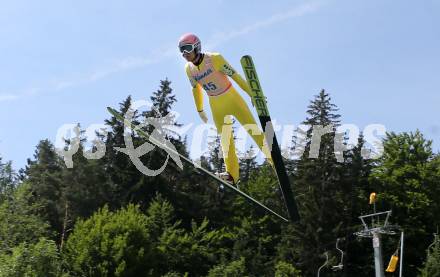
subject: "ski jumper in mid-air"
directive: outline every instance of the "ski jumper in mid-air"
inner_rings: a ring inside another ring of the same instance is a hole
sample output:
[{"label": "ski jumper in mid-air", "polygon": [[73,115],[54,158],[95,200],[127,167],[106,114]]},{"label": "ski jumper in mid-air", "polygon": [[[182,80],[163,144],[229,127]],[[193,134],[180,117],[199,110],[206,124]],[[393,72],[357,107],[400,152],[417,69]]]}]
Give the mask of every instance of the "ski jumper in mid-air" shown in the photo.
[{"label": "ski jumper in mid-air", "polygon": [[264,134],[258,126],[248,106],[244,100],[234,87],[228,77],[232,78],[250,97],[252,93],[247,83],[229,64],[219,53],[201,52],[201,43],[198,37],[193,34],[184,34],[179,41],[179,49],[183,56],[187,61],[185,68],[186,72],[191,84],[195,104],[200,117],[206,123],[208,119],[203,106],[203,96],[202,87],[209,96],[209,101],[213,118],[217,131],[220,135],[221,146],[225,163],[226,171],[220,174],[221,178],[236,185],[239,179],[239,165],[232,132],[232,120],[231,116],[235,117],[238,121],[247,131],[272,165],[271,155],[265,139]]}]

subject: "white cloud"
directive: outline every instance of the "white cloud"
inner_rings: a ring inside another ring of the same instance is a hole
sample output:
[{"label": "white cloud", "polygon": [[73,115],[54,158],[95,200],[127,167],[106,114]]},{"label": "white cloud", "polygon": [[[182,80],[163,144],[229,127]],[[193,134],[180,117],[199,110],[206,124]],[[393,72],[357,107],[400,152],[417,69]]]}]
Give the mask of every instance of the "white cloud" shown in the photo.
[{"label": "white cloud", "polygon": [[[0,94],[0,101],[9,101],[37,94],[42,91],[58,91],[77,86],[82,85],[100,80],[114,74],[145,67],[149,65],[161,62],[167,58],[180,56],[175,45],[164,47],[151,52],[147,57],[127,57],[116,61],[109,65],[82,75],[83,76],[75,79],[71,78],[66,80],[59,79],[51,82],[46,86],[41,88],[29,88],[18,93],[10,94]],[[287,20],[296,17],[301,17],[314,12],[321,7],[322,2],[310,2],[292,8],[286,11],[281,12],[264,19],[231,31],[222,32],[215,34],[204,44],[206,48],[213,48],[230,40],[259,30]]]},{"label": "white cloud", "polygon": [[17,99],[19,97],[18,95],[10,94],[0,94],[0,102],[9,101]]},{"label": "white cloud", "polygon": [[116,62],[112,65],[108,67],[97,70],[91,73],[86,80],[91,81],[96,81],[100,79],[104,78],[110,75],[117,73],[144,67],[151,64],[155,63],[154,59],[139,57],[127,57]]},{"label": "white cloud", "polygon": [[39,93],[41,89],[34,87],[30,88],[28,88],[19,92],[15,93],[8,93],[0,94],[0,102],[12,101],[15,100],[19,99],[23,97],[35,95]]},{"label": "white cloud", "polygon": [[232,39],[243,36],[247,34],[261,29],[281,22],[292,18],[305,16],[310,13],[314,12],[322,6],[321,2],[312,2],[297,6],[292,8],[284,12],[275,14],[267,18],[260,21],[255,22],[251,24],[232,31],[218,33],[211,38],[206,45],[208,49],[209,48],[213,48],[218,45],[226,42]]}]

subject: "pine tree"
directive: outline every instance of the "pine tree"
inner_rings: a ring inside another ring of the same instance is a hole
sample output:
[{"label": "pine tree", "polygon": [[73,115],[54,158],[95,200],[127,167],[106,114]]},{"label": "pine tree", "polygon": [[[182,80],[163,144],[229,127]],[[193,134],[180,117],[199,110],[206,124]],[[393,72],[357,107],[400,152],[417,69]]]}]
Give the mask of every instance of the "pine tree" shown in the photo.
[{"label": "pine tree", "polygon": [[[117,209],[129,203],[131,198],[130,189],[141,180],[141,175],[130,159],[128,155],[116,150],[118,148],[125,148],[124,134],[124,124],[112,116],[110,119],[106,119],[105,122],[110,128],[106,138],[105,139],[106,153],[104,157],[98,161],[108,177],[108,182],[112,189],[111,201],[108,204],[111,209]],[[119,104],[119,112],[125,115],[132,104],[132,99],[129,95],[124,101]],[[139,124],[139,114],[136,112],[133,116],[133,124]],[[132,139],[135,147],[141,144],[138,140]]]},{"label": "pine tree", "polygon": [[308,134],[307,130],[303,130],[302,128],[298,127],[292,137],[291,142],[292,143],[289,148],[285,150],[285,158],[284,160],[287,173],[292,176],[295,175],[298,166],[298,162],[304,154],[307,143],[307,134]]},{"label": "pine tree", "polygon": [[428,247],[427,252],[427,257],[423,267],[420,272],[420,276],[423,277],[440,277],[440,241],[438,237],[438,234],[435,234],[435,238],[433,243]]},{"label": "pine tree", "polygon": [[16,187],[18,183],[18,177],[16,173],[12,168],[12,163],[11,161],[4,163],[3,164],[2,158],[0,155],[0,204],[6,199],[10,197]]},{"label": "pine tree", "polygon": [[221,144],[221,139],[220,135],[217,134],[214,136],[208,138],[212,140],[208,142],[208,148],[207,161],[209,162],[210,166],[210,170],[216,172],[224,172],[225,170],[225,166]]},{"label": "pine tree", "polygon": [[48,139],[40,141],[34,155],[34,160],[28,159],[28,163],[25,168],[25,177],[24,181],[30,184],[30,190],[33,196],[30,200],[31,203],[36,203],[41,207],[38,212],[39,215],[50,224],[52,230],[58,234],[62,228],[62,207],[59,200],[63,198],[63,179],[62,181],[63,164],[61,159],[56,152],[54,146]]},{"label": "pine tree", "polygon": [[74,166],[71,168],[63,167],[61,179],[63,180],[62,192],[61,196],[58,200],[60,208],[60,214],[62,221],[62,228],[60,231],[60,248],[62,249],[64,243],[75,222],[79,218],[87,218],[100,208],[111,201],[112,197],[112,187],[105,173],[105,170],[97,160],[88,159],[83,155],[85,140],[81,143],[77,154],[73,156],[73,160]]},{"label": "pine tree", "polygon": [[374,160],[366,159],[363,154],[366,150],[364,137],[361,132],[357,145],[345,153],[346,158],[345,167],[346,169],[344,181],[347,185],[350,196],[347,203],[346,218],[346,224],[347,226],[344,243],[342,245],[345,253],[344,257],[346,265],[343,271],[347,277],[362,272],[365,276],[374,274],[374,270],[371,262],[373,259],[373,252],[365,249],[371,249],[371,240],[354,240],[353,233],[362,229],[361,222],[358,217],[365,214],[369,214],[368,206],[368,197],[373,190],[369,182],[369,178],[374,165]]},{"label": "pine tree", "polygon": [[29,183],[25,182],[18,185],[12,194],[0,204],[0,253],[4,253],[11,254],[12,249],[22,243],[36,243],[40,237],[46,237],[50,236],[52,232],[48,223],[38,214],[41,209],[45,207],[38,203],[32,202],[33,198]]},{"label": "pine tree", "polygon": [[62,262],[59,251],[54,241],[42,238],[36,243],[31,244],[24,242],[12,249],[10,255],[4,254],[0,254],[0,277],[10,277],[33,276],[60,277],[68,277],[68,275],[63,273],[61,268]]},{"label": "pine tree", "polygon": [[210,268],[219,262],[221,255],[225,253],[224,244],[230,243],[231,234],[222,229],[218,230],[210,230],[208,220],[202,220],[199,224],[193,221],[189,230],[182,229],[180,221],[176,219],[175,212],[171,203],[160,196],[156,196],[150,203],[146,213],[142,212],[140,206],[131,204],[124,208],[112,212],[106,207],[102,208],[91,217],[85,220],[78,221],[73,232],[67,241],[64,254],[67,265],[71,273],[76,276],[162,276],[172,271],[183,274],[188,272],[190,276],[206,276]]},{"label": "pine tree", "polygon": [[[218,216],[215,211],[211,213],[213,204],[211,200],[212,194],[212,189],[206,177],[200,174],[190,165],[183,163],[183,171],[170,158],[163,172],[156,176],[146,176],[139,171],[127,155],[115,150],[116,147],[125,148],[123,124],[113,117],[105,122],[111,129],[107,137],[101,139],[105,140],[107,151],[105,157],[99,161],[101,165],[105,169],[108,176],[110,185],[113,189],[113,195],[110,207],[117,208],[130,203],[137,203],[143,207],[147,207],[152,198],[159,192],[175,206],[176,212],[183,221],[183,225],[190,228],[191,218],[202,218],[207,215]],[[173,104],[177,101],[170,86],[171,82],[163,80],[159,88],[150,98],[152,106],[145,111],[135,113],[133,117],[133,124],[143,123],[146,118],[153,119],[160,121],[165,118],[170,119],[164,122],[167,126],[161,130],[166,139],[183,155],[188,156],[188,152],[186,148],[186,138],[182,139],[172,128],[182,126],[175,119],[171,113]],[[168,154],[165,150],[153,145],[154,149],[139,158],[145,167],[155,170],[163,166]],[[135,147],[148,143],[152,144],[138,134],[132,133],[132,140]],[[119,112],[125,114],[133,102],[129,97],[120,104]],[[156,128],[150,124],[143,129],[147,134],[151,134]]]},{"label": "pine tree", "polygon": [[[202,179],[195,172],[194,168],[190,165],[183,163],[183,170],[178,167],[175,162],[169,159],[164,171],[159,175],[154,177],[150,177],[150,188],[153,188],[147,194],[154,195],[159,192],[170,200],[176,208],[176,212],[184,219],[185,223],[189,228],[192,216],[199,217],[203,208],[201,207],[207,199],[206,188],[199,186],[198,181]],[[175,130],[183,125],[178,123],[172,109],[177,99],[171,87],[171,82],[167,79],[160,81],[160,87],[150,98],[152,105],[151,109],[143,113],[142,117],[149,118],[153,118],[162,124],[164,128],[160,130],[155,129],[150,125],[144,130],[150,134],[154,131],[160,131],[163,138],[164,138],[175,147],[176,151],[185,156],[189,156],[186,144],[186,138],[182,138]],[[146,165],[152,169],[156,169],[162,166],[166,160],[168,153],[162,149],[157,147],[146,156]]]},{"label": "pine tree", "polygon": [[[337,163],[334,151],[335,139],[339,139],[335,133],[337,127],[340,123],[340,115],[336,113],[338,110],[335,104],[331,103],[331,97],[323,90],[315,98],[308,107],[306,120],[302,123],[308,127],[304,153],[298,161],[295,169],[294,182],[301,218],[301,222],[293,228],[284,230],[283,244],[288,244],[294,247],[288,250],[282,245],[278,250],[282,259],[287,258],[300,264],[305,275],[314,275],[322,262],[319,255],[330,249],[334,249],[335,242],[338,237],[344,237],[346,233],[347,205],[350,199],[350,186],[345,182],[344,163]],[[330,133],[323,135],[318,146],[314,140],[319,127],[327,127]]]},{"label": "pine tree", "polygon": [[378,195],[378,204],[385,210],[392,210],[393,214],[392,219],[395,223],[405,230],[405,253],[406,274],[415,276],[417,273],[416,268],[421,266],[423,261],[421,253],[425,250],[429,243],[429,235],[435,231],[435,227],[439,222],[439,206],[436,202],[438,199],[439,185],[436,160],[431,147],[432,141],[426,140],[420,131],[397,134],[393,132],[387,134],[383,143],[384,151],[372,173],[370,180]]},{"label": "pine tree", "polygon": [[253,173],[257,170],[258,166],[257,162],[256,161],[256,154],[254,146],[251,146],[245,153],[240,160],[240,169],[241,181],[246,182],[248,181],[252,173]]},{"label": "pine tree", "polygon": [[173,93],[171,86],[171,81],[167,79],[160,81],[160,88],[155,92],[153,94],[150,98],[152,102],[154,109],[151,110],[145,115],[155,117],[161,116],[163,117],[169,114],[172,110],[173,104],[177,102],[176,96]]}]

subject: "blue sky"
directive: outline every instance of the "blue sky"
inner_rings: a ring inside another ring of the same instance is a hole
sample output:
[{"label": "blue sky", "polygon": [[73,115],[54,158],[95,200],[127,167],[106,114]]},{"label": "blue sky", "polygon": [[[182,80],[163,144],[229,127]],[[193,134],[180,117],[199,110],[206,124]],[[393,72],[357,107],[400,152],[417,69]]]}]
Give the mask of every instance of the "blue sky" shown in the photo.
[{"label": "blue sky", "polygon": [[58,129],[62,124],[79,122],[83,127],[96,123],[102,123],[108,116],[105,106],[115,106],[129,94],[135,99],[145,99],[158,88],[159,80],[166,78],[170,79],[178,101],[174,109],[181,114],[180,123],[200,122],[194,107],[191,91],[183,69],[184,62],[177,50],[176,43],[182,33],[194,32],[201,38],[204,50],[220,52],[236,69],[240,69],[239,58],[245,54],[253,55],[273,118],[282,124],[298,124],[305,119],[308,102],[323,88],[329,92],[334,102],[340,109],[343,123],[355,124],[361,129],[370,123],[384,124],[388,131],[412,131],[419,129],[430,139],[434,140],[434,151],[440,150],[440,95],[439,91],[440,55],[440,2],[432,0],[420,1],[386,1],[380,0],[358,1],[339,0],[295,1],[225,1],[24,1],[2,1],[0,12],[0,155],[6,160],[12,160],[15,168],[21,168],[32,155],[39,140],[48,138],[54,141]]}]

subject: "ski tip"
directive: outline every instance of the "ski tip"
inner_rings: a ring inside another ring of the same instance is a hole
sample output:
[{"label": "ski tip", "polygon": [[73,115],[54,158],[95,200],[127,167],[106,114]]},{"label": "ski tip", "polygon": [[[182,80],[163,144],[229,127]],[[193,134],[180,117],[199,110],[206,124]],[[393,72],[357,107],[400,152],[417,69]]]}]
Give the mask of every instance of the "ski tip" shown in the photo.
[{"label": "ski tip", "polygon": [[113,108],[111,107],[107,107],[108,112],[113,116],[121,120],[122,120],[121,117],[123,117],[120,113]]},{"label": "ski tip", "polygon": [[249,55],[246,55],[242,56],[240,60],[242,61],[245,60],[252,60],[252,57]]},{"label": "ski tip", "polygon": [[107,107],[108,112],[109,112],[113,115],[118,114],[118,113],[115,109],[111,107]]},{"label": "ski tip", "polygon": [[244,55],[240,60],[241,65],[242,63],[242,67],[250,67],[248,66],[254,67],[254,65],[252,57],[249,55]]}]

